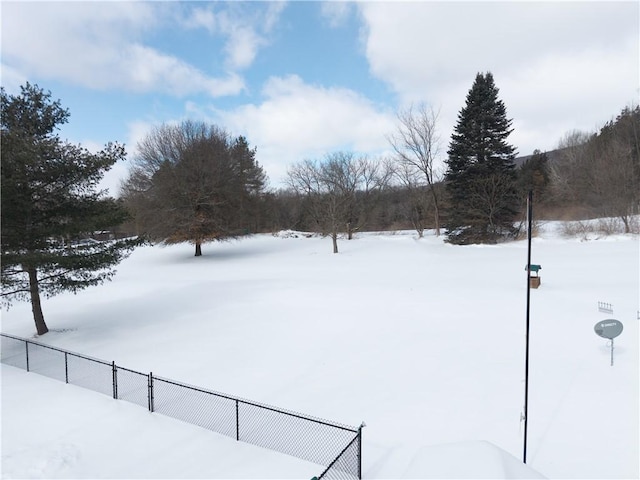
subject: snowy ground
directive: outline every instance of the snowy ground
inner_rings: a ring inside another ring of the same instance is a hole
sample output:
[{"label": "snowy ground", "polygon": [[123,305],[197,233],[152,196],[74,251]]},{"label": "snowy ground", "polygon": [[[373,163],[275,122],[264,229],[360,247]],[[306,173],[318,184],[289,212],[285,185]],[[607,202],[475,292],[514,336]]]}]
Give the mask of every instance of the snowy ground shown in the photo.
[{"label": "snowy ground", "polygon": [[[396,234],[362,234],[352,241],[340,241],[341,254],[332,255],[330,239],[260,235],[236,242],[205,245],[203,258],[194,258],[191,245],[140,248],[120,266],[113,282],[75,295],[64,295],[45,301],[43,307],[51,332],[38,341],[173,379],[351,425],[364,421],[363,470],[364,478],[525,477],[497,448],[522,459],[526,293],[526,241],[494,246],[454,247],[431,235],[419,241],[410,231]],[[639,478],[638,352],[639,250],[638,236],[613,236],[586,241],[561,238],[550,223],[533,243],[532,263],[541,264],[542,287],[531,292],[531,336],[528,465],[548,478]],[[226,439],[233,452],[208,457],[201,444],[218,441],[215,434],[180,423],[181,433],[159,442],[160,432],[174,432],[174,421],[96,394],[3,366],[2,371],[2,477],[245,477],[307,477],[321,473],[313,465]],[[92,414],[105,408],[100,421],[84,433],[96,439],[94,449],[83,450],[82,435],[65,436],[60,423],[45,419]],[[2,332],[32,338],[34,334],[29,304],[19,304],[2,313]],[[622,321],[625,331],[615,340],[615,365],[611,367],[606,341],[594,334],[594,324],[608,317]],[[211,470],[212,458],[230,460],[247,454],[247,470]],[[116,423],[123,418],[121,437],[97,434]],[[35,403],[26,399],[39,388],[55,389]],[[157,440],[146,447],[136,438],[148,430]],[[54,408],[44,417],[30,414],[44,402]],[[597,301],[613,304],[613,315],[598,312]],[[22,460],[38,454],[40,468]],[[24,433],[37,431],[43,443]],[[250,469],[264,461],[258,472]]]},{"label": "snowy ground", "polygon": [[159,414],[152,414],[137,406],[123,401],[116,401],[98,393],[21,370],[2,365],[2,478],[9,478],[210,478],[261,478],[265,479],[310,478],[321,473],[324,467],[231,439]]}]

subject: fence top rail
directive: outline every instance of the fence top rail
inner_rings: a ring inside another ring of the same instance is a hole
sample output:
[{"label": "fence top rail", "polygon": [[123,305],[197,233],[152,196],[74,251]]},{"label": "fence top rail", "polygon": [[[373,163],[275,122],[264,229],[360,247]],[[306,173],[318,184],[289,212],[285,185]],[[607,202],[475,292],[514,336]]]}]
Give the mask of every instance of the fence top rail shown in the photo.
[{"label": "fence top rail", "polygon": [[102,364],[110,367],[114,364],[109,362],[91,357],[71,352],[57,349],[60,351],[62,351],[68,355],[80,358]]},{"label": "fence top rail", "polygon": [[114,366],[119,370],[122,370],[127,371],[127,372],[136,374],[147,377],[150,376],[148,375],[150,374],[137,371],[130,369],[117,365]]},{"label": "fence top rail", "polygon": [[[214,391],[153,375],[153,379],[208,394],[216,396],[230,400],[290,416],[355,433],[359,432],[357,428],[288,410],[249,400]],[[147,374],[125,368],[115,364],[114,362],[109,362],[50,346],[31,340],[3,333],[0,333],[1,336],[24,342],[34,344],[46,348],[109,366],[115,365],[119,369],[146,376]]]},{"label": "fence top rail", "polygon": [[29,344],[36,345],[40,347],[77,357],[87,360],[106,365],[110,366],[113,364],[103,360],[88,356],[69,351],[59,348],[48,345],[32,340],[11,335],[3,333],[0,333],[0,336],[9,338],[23,342]]},{"label": "fence top rail", "polygon": [[154,375],[152,379],[156,380],[208,394],[245,404],[290,416],[350,432],[357,433],[358,429],[353,427],[315,417],[257,402],[202,388],[168,379]]},{"label": "fence top rail", "polygon": [[1,336],[18,340],[25,341],[26,339],[12,335],[4,333],[0,333],[0,337]]}]

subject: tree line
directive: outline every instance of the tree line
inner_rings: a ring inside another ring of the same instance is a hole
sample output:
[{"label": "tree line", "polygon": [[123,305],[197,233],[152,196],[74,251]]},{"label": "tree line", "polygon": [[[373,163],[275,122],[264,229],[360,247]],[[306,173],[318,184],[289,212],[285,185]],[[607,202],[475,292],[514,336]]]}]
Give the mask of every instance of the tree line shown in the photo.
[{"label": "tree line", "polygon": [[633,230],[632,218],[640,213],[640,106],[626,107],[613,119],[607,122],[598,132],[590,133],[574,131],[569,133],[561,140],[555,161],[550,166],[551,184],[553,188],[552,197],[556,203],[575,216],[586,218],[614,217],[620,219],[627,234]]},{"label": "tree line", "polygon": [[[446,150],[443,169],[438,167],[444,147],[438,131],[438,113],[426,104],[413,105],[397,114],[397,127],[387,138],[393,154],[381,159],[346,151],[329,152],[322,158],[301,160],[288,168],[285,188],[268,191],[266,174],[257,160],[257,151],[244,136],[234,136],[219,126],[193,121],[157,126],[139,143],[117,200],[96,189],[99,181],[110,167],[127,156],[123,146],[112,142],[96,155],[60,139],[56,131],[70,115],[49,93],[28,82],[15,97],[1,90],[2,162],[2,299],[6,305],[20,299],[31,301],[38,335],[47,332],[39,298],[97,285],[113,276],[115,266],[142,242],[191,243],[199,257],[204,243],[241,237],[248,234],[289,229],[316,232],[331,238],[333,253],[339,253],[338,238],[352,239],[356,231],[414,228],[420,238],[428,228],[451,244],[497,243],[518,237],[528,191],[533,191],[538,217],[556,218],[567,214],[586,217],[607,216],[620,218],[629,232],[640,205],[640,107],[626,107],[596,133],[571,132],[562,139],[558,150],[516,159],[516,149],[507,141],[513,127],[491,73],[478,73],[469,91]],[[87,242],[96,231],[126,231],[126,237],[104,242]]]}]

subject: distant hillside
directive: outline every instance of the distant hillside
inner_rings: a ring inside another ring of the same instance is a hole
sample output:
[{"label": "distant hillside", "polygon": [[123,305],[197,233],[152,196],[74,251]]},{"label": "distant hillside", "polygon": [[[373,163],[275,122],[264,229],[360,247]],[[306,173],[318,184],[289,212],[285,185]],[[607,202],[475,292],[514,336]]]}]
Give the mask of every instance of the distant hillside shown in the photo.
[{"label": "distant hillside", "polygon": [[[563,152],[571,147],[567,147],[563,148],[544,152],[541,153],[546,153],[548,159],[549,165],[555,164],[561,161]],[[528,155],[522,156],[515,158],[514,162],[516,167],[520,167],[534,155],[532,154]]]}]

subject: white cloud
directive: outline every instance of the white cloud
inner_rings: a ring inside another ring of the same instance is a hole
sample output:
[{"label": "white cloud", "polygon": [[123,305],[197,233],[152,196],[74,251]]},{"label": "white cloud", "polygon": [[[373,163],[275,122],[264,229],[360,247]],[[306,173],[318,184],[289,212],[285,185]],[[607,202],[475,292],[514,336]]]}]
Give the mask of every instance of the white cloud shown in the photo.
[{"label": "white cloud", "polygon": [[277,24],[280,18],[281,13],[285,9],[287,2],[285,1],[269,1],[267,4],[267,9],[263,18],[260,19],[260,23],[262,27],[262,30],[266,33],[270,33],[274,28]]},{"label": "white cloud", "polygon": [[[231,69],[245,69],[252,64],[259,50],[269,44],[268,35],[277,23],[280,15],[286,4],[282,2],[267,2],[263,4],[252,3],[250,10],[232,4],[229,9],[221,12],[217,15],[219,30],[228,37],[224,49],[227,54],[226,65]],[[255,8],[259,5],[265,8]]]},{"label": "white cloud", "polygon": [[279,2],[250,3],[249,8],[239,3],[232,3],[226,4],[213,2],[203,7],[198,6],[185,12],[180,12],[177,19],[186,28],[191,29],[204,28],[213,36],[219,35],[225,38],[223,50],[226,55],[225,64],[229,70],[234,71],[248,68],[254,61],[260,49],[269,44],[268,35],[277,23],[287,3]]},{"label": "white cloud", "polygon": [[321,3],[321,14],[331,28],[336,28],[344,25],[350,14],[351,14],[353,5],[351,3],[344,1],[326,1]]},{"label": "white cloud", "polygon": [[[244,80],[231,69],[216,78],[176,57],[145,45],[140,39],[145,33],[158,27],[176,11],[174,4],[139,2],[77,2],[49,3],[14,2],[3,4],[2,26],[3,30],[3,66],[28,77],[33,75],[69,81],[88,88],[99,89],[115,88],[140,92],[161,92],[179,96],[195,93],[204,93],[215,97],[240,93],[245,87]],[[249,31],[239,31],[231,34],[237,47],[231,54],[230,65],[235,68],[248,65],[254,59],[253,40]],[[206,11],[199,9],[189,18],[192,25],[208,26],[212,21]]]},{"label": "white cloud", "polygon": [[215,13],[211,7],[201,7],[199,6],[192,9],[182,16],[178,17],[179,20],[184,27],[191,29],[203,28],[213,34],[216,30],[216,25],[217,25]]},{"label": "white cloud", "polygon": [[367,99],[350,90],[339,88],[327,88],[305,84],[298,76],[271,78],[264,87],[264,101],[257,105],[246,105],[229,112],[215,112],[219,119],[234,135],[245,134],[250,143],[258,148],[258,159],[265,168],[273,184],[281,184],[289,166],[306,158],[319,158],[332,151],[343,150],[375,154],[388,148],[385,135],[394,130],[394,113],[382,111]]},{"label": "white cloud", "polygon": [[257,54],[258,49],[265,44],[264,39],[258,35],[253,28],[234,23],[224,24],[229,39],[225,45],[224,49],[228,56],[226,63],[231,70],[244,69],[252,64]]},{"label": "white cloud", "polygon": [[0,66],[0,83],[9,94],[18,94],[20,90],[20,86],[25,84],[29,79],[21,71],[3,63]]},{"label": "white cloud", "polygon": [[[527,68],[506,73],[501,80],[501,95],[509,111],[509,115],[514,118],[514,143],[546,150],[556,148],[558,142],[564,133],[576,129],[593,132],[617,114],[622,108],[638,98],[638,62],[629,61],[629,52],[633,52],[634,47],[630,45],[615,52],[597,48],[579,53],[569,58],[554,53],[537,59]],[[636,59],[639,54],[636,43],[635,52]],[[521,154],[532,153],[530,149]]]},{"label": "white cloud", "polygon": [[[294,163],[307,158],[320,158],[328,153],[341,150],[353,151],[360,154],[378,155],[390,150],[385,136],[395,129],[395,113],[383,110],[356,92],[342,88],[329,88],[306,84],[300,77],[293,75],[285,77],[274,77],[268,80],[262,91],[264,99],[261,103],[244,105],[231,110],[221,110],[190,101],[184,104],[184,115],[190,119],[206,121],[221,126],[234,136],[245,135],[251,146],[257,147],[257,158],[269,176],[271,186],[280,187],[284,185],[287,169]],[[141,120],[128,124],[127,150],[130,157],[135,156],[135,145],[159,123],[152,120]],[[124,178],[123,167],[119,166],[117,172]],[[179,118],[163,122],[180,122]]]},{"label": "white cloud", "polygon": [[235,73],[230,73],[224,78],[213,78],[205,75],[194,67],[181,61],[175,57],[163,54],[153,49],[140,45],[131,45],[120,59],[120,66],[129,73],[128,85],[118,85],[122,87],[140,91],[147,91],[158,90],[180,96],[196,92],[203,92],[215,97],[219,96],[236,94],[243,90],[245,86],[243,79]]},{"label": "white cloud", "polygon": [[534,148],[552,149],[567,129],[593,129],[617,113],[625,105],[638,97],[639,41],[638,21],[639,7],[636,2],[409,2],[400,3],[364,2],[358,4],[364,24],[362,35],[372,73],[393,87],[405,105],[413,101],[426,101],[441,109],[441,124],[444,138],[448,138],[477,72],[491,71],[516,129],[510,140],[526,155]]}]

